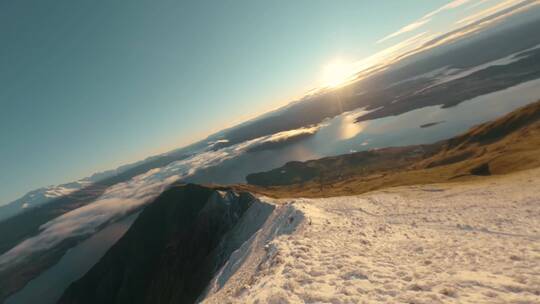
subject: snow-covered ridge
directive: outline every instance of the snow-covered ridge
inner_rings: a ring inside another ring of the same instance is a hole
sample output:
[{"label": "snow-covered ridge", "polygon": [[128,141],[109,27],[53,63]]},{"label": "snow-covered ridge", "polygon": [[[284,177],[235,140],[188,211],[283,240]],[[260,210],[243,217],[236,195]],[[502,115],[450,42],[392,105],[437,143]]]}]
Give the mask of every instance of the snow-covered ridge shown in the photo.
[{"label": "snow-covered ridge", "polygon": [[[254,226],[263,226],[247,240],[241,247],[234,251],[228,261],[215,275],[201,299],[202,303],[223,303],[229,301],[247,291],[254,280],[271,270],[279,253],[276,246],[277,242],[280,238],[289,236],[305,223],[304,213],[293,204],[289,203],[276,202],[270,199],[262,198],[263,203],[253,204],[247,211],[242,221],[236,225],[238,231],[248,230]],[[268,206],[276,206],[269,216],[261,216],[268,212]],[[263,220],[264,224],[259,222]]]},{"label": "snow-covered ridge", "polygon": [[28,209],[38,207],[47,203],[56,198],[70,194],[91,184],[91,182],[86,180],[80,180],[75,182],[54,186],[49,186],[37,189],[27,193],[22,197],[10,203],[0,207],[0,221],[13,216]]},{"label": "snow-covered ridge", "polygon": [[[208,303],[540,303],[540,193],[535,189],[540,181],[540,168],[501,177],[493,177],[477,182],[412,186],[378,191],[358,196],[321,199],[298,199],[272,202],[279,206],[258,233],[234,253],[229,261],[215,277],[203,302]],[[288,233],[272,233],[277,226]]]}]

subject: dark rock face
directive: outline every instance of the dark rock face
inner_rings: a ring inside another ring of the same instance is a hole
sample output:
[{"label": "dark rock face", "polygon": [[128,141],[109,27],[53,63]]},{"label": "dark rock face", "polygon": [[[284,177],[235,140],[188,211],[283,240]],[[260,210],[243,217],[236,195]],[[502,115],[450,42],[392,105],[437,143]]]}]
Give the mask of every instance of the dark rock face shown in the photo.
[{"label": "dark rock face", "polygon": [[232,252],[240,246],[250,235],[245,235],[245,240],[235,239],[235,244],[224,244],[228,234],[240,220],[247,209],[258,200],[248,193],[236,193],[229,190],[219,191],[201,186],[189,184],[173,186],[161,195],[143,211],[128,231],[84,277],[70,285],[58,303],[193,303],[203,292],[214,274],[226,261]]},{"label": "dark rock face", "polygon": [[489,165],[489,163],[484,163],[472,169],[471,169],[470,173],[473,175],[483,176],[487,176],[491,175],[491,171]]}]

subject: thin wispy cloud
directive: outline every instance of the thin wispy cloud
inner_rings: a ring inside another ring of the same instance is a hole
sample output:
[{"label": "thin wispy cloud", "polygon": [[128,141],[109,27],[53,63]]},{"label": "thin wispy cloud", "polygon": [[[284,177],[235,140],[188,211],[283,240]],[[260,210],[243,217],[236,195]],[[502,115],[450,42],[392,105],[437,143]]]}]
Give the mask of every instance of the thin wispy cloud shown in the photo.
[{"label": "thin wispy cloud", "polygon": [[495,5],[465,17],[457,21],[456,24],[466,25],[470,24],[487,17],[501,12],[511,10],[509,11],[519,12],[518,8],[519,9],[527,9],[532,6],[540,4],[540,1],[536,0],[524,0],[520,1],[512,0],[506,0]]},{"label": "thin wispy cloud", "polygon": [[385,41],[405,33],[410,32],[419,28],[431,20],[427,18],[425,19],[420,19],[410,24],[403,27],[399,30],[377,41],[377,43],[381,43]]},{"label": "thin wispy cloud", "polygon": [[[480,0],[476,2],[469,0],[457,0],[449,3],[423,16],[423,17],[378,41],[380,43],[394,37],[407,33],[412,35],[370,56],[353,63],[356,69],[356,77],[350,82],[360,80],[382,71],[392,64],[407,57],[426,51],[435,47],[461,39],[483,30],[488,27],[513,15],[522,12],[540,4],[540,0]],[[442,16],[443,12],[451,12],[450,17]],[[466,3],[471,4],[466,7]],[[425,25],[429,23],[429,27]]]},{"label": "thin wispy cloud", "polygon": [[485,9],[489,13],[477,14],[473,14],[474,18],[469,18],[465,24],[456,22],[453,26],[449,27],[450,30],[436,38],[428,42],[419,49],[423,50],[435,47],[439,45],[453,41],[480,31],[490,26],[511,16],[529,9],[536,5],[540,4],[540,1],[536,0],[525,0],[521,1],[507,0],[500,3],[504,4],[506,5],[496,5],[497,9]]},{"label": "thin wispy cloud", "polygon": [[434,38],[434,35],[429,33],[428,31],[424,31],[397,43],[357,63],[358,68],[363,66],[361,65],[367,65],[372,64],[376,62],[382,65],[388,65],[400,54],[406,53],[407,51],[412,49],[416,46],[420,45],[424,42]]},{"label": "thin wispy cloud", "polygon": [[432,20],[433,17],[442,12],[448,10],[456,8],[470,1],[471,0],[455,0],[425,15],[421,18],[415,21],[414,22],[403,27],[397,31],[389,35],[388,35],[377,41],[377,43],[381,43],[398,36],[415,30],[423,26]]},{"label": "thin wispy cloud", "polygon": [[494,1],[492,0],[480,0],[471,4],[464,9],[469,10],[471,10],[480,6],[484,4],[489,1]]},{"label": "thin wispy cloud", "polygon": [[440,13],[444,11],[457,8],[469,2],[471,0],[455,0],[425,15],[423,18],[431,18]]}]

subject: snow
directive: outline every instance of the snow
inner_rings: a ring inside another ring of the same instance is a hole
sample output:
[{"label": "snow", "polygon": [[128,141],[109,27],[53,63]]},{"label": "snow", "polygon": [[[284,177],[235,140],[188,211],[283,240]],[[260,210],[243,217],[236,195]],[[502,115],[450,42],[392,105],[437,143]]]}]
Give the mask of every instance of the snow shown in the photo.
[{"label": "snow", "polygon": [[59,186],[51,186],[45,191],[44,196],[48,198],[55,198],[68,195],[82,188],[82,186],[78,188],[70,188]]},{"label": "snow", "polygon": [[232,295],[236,296],[248,290],[249,286],[253,281],[253,274],[258,272],[262,273],[266,269],[271,269],[275,256],[276,248],[271,241],[283,236],[291,234],[303,220],[303,213],[291,204],[279,204],[275,206],[273,203],[260,202],[256,202],[247,210],[245,215],[232,235],[239,235],[245,233],[255,226],[263,226],[254,234],[238,249],[233,253],[227,262],[217,273],[207,288],[205,302],[210,303],[223,303],[223,297],[229,298],[225,295]]},{"label": "snow", "polygon": [[11,202],[4,204],[0,203],[0,221],[14,216],[26,210],[44,205],[59,197],[65,196],[77,191],[92,183],[84,180],[81,180],[56,186],[49,186],[37,189],[29,192],[23,196]]},{"label": "snow", "polygon": [[388,189],[357,196],[320,199],[263,200],[277,206],[261,229],[234,254],[218,275],[203,302],[208,303],[540,303],[540,193],[538,186],[540,179],[540,168],[502,177],[492,177],[472,182],[413,186]]}]

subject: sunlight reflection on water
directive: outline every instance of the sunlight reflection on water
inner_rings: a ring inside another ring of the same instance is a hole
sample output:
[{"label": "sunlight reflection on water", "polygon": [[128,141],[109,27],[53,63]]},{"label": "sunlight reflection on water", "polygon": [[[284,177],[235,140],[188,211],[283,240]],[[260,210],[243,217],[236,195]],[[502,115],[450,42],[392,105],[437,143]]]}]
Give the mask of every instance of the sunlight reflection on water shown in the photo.
[{"label": "sunlight reflection on water", "polygon": [[[367,112],[362,109],[348,112],[322,122],[318,131],[314,135],[280,148],[253,152],[239,152],[224,160],[219,151],[211,152],[217,155],[209,159],[202,157],[200,161],[186,160],[178,163],[184,164],[185,168],[176,164],[171,165],[171,170],[186,169],[197,171],[192,167],[202,163],[213,164],[198,171],[186,181],[205,183],[236,183],[245,181],[245,176],[251,173],[272,169],[294,160],[301,161],[382,147],[432,143],[436,141],[448,138],[465,131],[475,125],[498,117],[519,107],[540,99],[540,78],[505,90],[477,97],[450,108],[444,109],[437,105],[418,109],[399,115],[356,123],[355,119]],[[84,247],[101,235],[101,232],[68,251],[61,261],[30,282],[23,290],[8,299],[7,303],[26,303],[28,299],[39,299],[42,304],[45,298],[35,297],[45,290],[50,294],[59,296],[66,285],[84,273],[97,259],[88,259]],[[117,240],[116,236],[102,239],[98,248],[104,252]],[[54,286],[50,285],[51,277],[65,277],[65,280]],[[423,129],[419,126],[435,122],[443,122]],[[74,267],[84,260],[85,270]],[[167,173],[167,170],[157,169],[156,178],[160,174]],[[229,147],[235,151],[236,147]],[[129,227],[130,222],[123,229]]]}]

